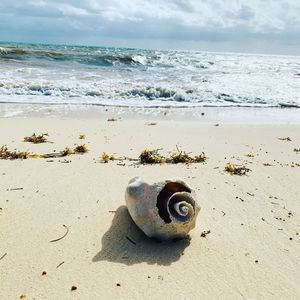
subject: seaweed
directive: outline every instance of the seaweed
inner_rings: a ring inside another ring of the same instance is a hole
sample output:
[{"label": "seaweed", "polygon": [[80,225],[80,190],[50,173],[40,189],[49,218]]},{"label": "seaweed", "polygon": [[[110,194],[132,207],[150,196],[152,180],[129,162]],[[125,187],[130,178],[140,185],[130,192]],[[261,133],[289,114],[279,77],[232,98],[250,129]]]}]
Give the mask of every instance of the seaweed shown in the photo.
[{"label": "seaweed", "polygon": [[179,150],[179,149],[176,145],[178,151],[174,153],[169,157],[162,156],[159,152],[161,149],[150,150],[146,149],[140,154],[139,159],[140,163],[143,164],[158,164],[167,163],[171,164],[186,163],[186,164],[204,162],[207,158],[204,152],[200,153],[200,154],[193,157],[184,151]]},{"label": "seaweed", "polygon": [[86,135],[85,137],[85,134],[80,134],[79,137],[79,139],[82,139],[80,140],[85,139]]},{"label": "seaweed", "polygon": [[101,161],[104,163],[108,163],[110,161],[114,161],[116,158],[115,159],[114,155],[109,155],[105,152],[103,152],[101,157]]},{"label": "seaweed", "polygon": [[293,151],[297,153],[299,153],[300,152],[300,148],[296,149],[298,148],[294,148],[294,150]]},{"label": "seaweed", "polygon": [[0,151],[0,159],[7,159],[11,160],[18,159],[39,158],[55,158],[62,157],[77,153],[85,153],[89,151],[88,147],[84,144],[85,145],[79,145],[74,148],[74,150],[69,147],[65,147],[65,149],[59,152],[48,153],[44,154],[36,154],[30,153],[26,151],[10,151],[6,145],[1,146]]},{"label": "seaweed", "polygon": [[30,142],[35,144],[44,143],[48,142],[47,138],[44,136],[48,136],[48,134],[45,134],[37,135],[34,133],[30,136],[24,137],[24,142]]},{"label": "seaweed", "polygon": [[67,156],[73,154],[74,154],[74,150],[68,147],[65,147],[65,149],[59,153],[63,154],[61,155],[63,156]]},{"label": "seaweed", "polygon": [[89,148],[84,144],[80,145],[78,145],[74,148],[74,152],[77,153],[85,153],[89,152]]},{"label": "seaweed", "polygon": [[225,171],[233,175],[240,175],[238,176],[247,175],[245,174],[251,170],[249,169],[244,166],[240,166],[229,163],[228,162],[225,168]]},{"label": "seaweed", "polygon": [[193,162],[193,158],[190,156],[184,151],[179,151],[177,152],[172,154],[170,158],[167,159],[167,162],[170,163],[176,164],[181,163],[191,163]]},{"label": "seaweed", "polygon": [[30,156],[29,152],[25,151],[10,151],[6,145],[3,145],[0,149],[0,159],[8,159],[12,160],[17,159],[26,159]]},{"label": "seaweed", "polygon": [[173,153],[167,160],[168,163],[176,164],[181,163],[187,163],[185,164],[195,163],[204,162],[207,158],[204,152],[201,152],[200,154],[193,157],[191,156],[187,153],[184,151],[178,149],[180,148],[176,145],[177,152]]},{"label": "seaweed", "polygon": [[207,158],[205,153],[203,152],[202,152],[198,155],[194,156],[193,162],[196,162],[197,163],[206,161]]},{"label": "seaweed", "polygon": [[161,164],[165,162],[166,160],[166,158],[159,154],[160,149],[150,150],[146,149],[140,154],[139,159],[141,164]]}]

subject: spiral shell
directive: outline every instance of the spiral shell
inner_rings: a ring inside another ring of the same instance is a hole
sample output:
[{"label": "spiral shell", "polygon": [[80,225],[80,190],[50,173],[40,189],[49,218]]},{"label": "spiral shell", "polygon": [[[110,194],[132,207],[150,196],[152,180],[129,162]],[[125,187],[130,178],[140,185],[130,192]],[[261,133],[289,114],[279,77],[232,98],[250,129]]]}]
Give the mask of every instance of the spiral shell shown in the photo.
[{"label": "spiral shell", "polygon": [[200,210],[196,200],[195,191],[190,187],[181,179],[167,180],[151,184],[146,183],[140,177],[135,177],[129,181],[125,194],[127,208],[133,220],[140,229],[149,237],[157,238],[163,240],[186,237],[191,229],[195,227],[196,218]]}]

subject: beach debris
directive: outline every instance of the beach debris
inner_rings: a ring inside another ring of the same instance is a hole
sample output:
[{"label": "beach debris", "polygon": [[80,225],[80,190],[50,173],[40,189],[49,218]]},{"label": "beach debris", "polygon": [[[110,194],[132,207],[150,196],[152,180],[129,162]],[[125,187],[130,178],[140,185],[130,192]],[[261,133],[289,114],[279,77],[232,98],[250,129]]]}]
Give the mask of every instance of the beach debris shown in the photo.
[{"label": "beach debris", "polygon": [[[44,154],[36,154],[30,153],[26,151],[10,151],[5,144],[0,149],[0,159],[7,159],[11,160],[18,159],[39,158],[57,158],[67,156],[73,154],[78,154],[85,153],[89,151],[88,147],[84,144],[82,145],[77,145],[73,150],[69,147],[65,147],[65,149],[59,152],[48,153]],[[53,161],[48,161],[51,162]]]},{"label": "beach debris", "polygon": [[115,159],[114,155],[110,155],[105,152],[103,152],[101,156],[101,161],[104,163],[108,163],[110,161],[114,161],[116,158]]},{"label": "beach debris", "polygon": [[122,285],[119,283],[117,283],[116,286],[119,287]]},{"label": "beach debris", "polygon": [[89,150],[89,148],[84,144],[80,145],[78,145],[74,148],[74,152],[77,153],[87,153]]},{"label": "beach debris", "polygon": [[46,273],[48,272],[44,271],[42,272],[42,276],[44,276],[48,274]]},{"label": "beach debris", "polygon": [[12,160],[17,159],[26,159],[30,156],[29,152],[25,151],[10,151],[6,145],[2,145],[0,149],[0,159],[8,159]]},{"label": "beach debris", "polygon": [[67,156],[73,154],[74,154],[74,150],[69,147],[65,147],[65,149],[61,151],[62,156]]},{"label": "beach debris", "polygon": [[25,299],[27,297],[26,294],[21,294],[19,298],[21,299]]},{"label": "beach debris", "polygon": [[136,224],[148,237],[160,240],[170,240],[177,238],[181,239],[187,237],[190,230],[194,229],[197,216],[201,208],[197,203],[195,191],[185,182],[180,179],[168,179],[152,184],[145,183],[140,177],[135,177],[129,181],[126,191],[125,197],[128,210],[133,220]]},{"label": "beach debris", "polygon": [[79,139],[82,139],[80,140],[85,139],[86,135],[81,133],[79,136]]},{"label": "beach debris", "polygon": [[297,153],[299,153],[300,152],[300,148],[294,148],[294,150],[293,151]]},{"label": "beach debris", "polygon": [[193,158],[188,155],[185,151],[180,151],[178,150],[177,152],[173,153],[169,159],[167,161],[174,164],[181,163],[188,163],[186,164],[193,162]]},{"label": "beach debris", "polygon": [[158,152],[163,149],[156,149],[152,150],[146,149],[140,154],[139,159],[141,164],[153,164],[172,163],[170,164],[187,163],[185,164],[204,162],[207,158],[204,152],[201,152],[200,154],[193,157],[184,151],[180,150],[177,146],[177,151],[173,153],[168,157],[163,156]]},{"label": "beach debris", "polygon": [[218,123],[213,125],[216,127],[219,127],[220,125]]},{"label": "beach debris", "polygon": [[235,165],[231,163],[227,163],[226,168],[225,166],[225,171],[231,174],[236,175],[243,176],[241,175],[245,175],[251,170],[245,167],[246,166]]},{"label": "beach debris", "polygon": [[145,124],[148,126],[154,126],[158,124],[155,122],[150,122]]},{"label": "beach debris", "polygon": [[264,166],[275,166],[269,163],[263,163]]},{"label": "beach debris", "polygon": [[280,140],[285,141],[292,141],[290,137],[285,137],[281,138],[277,138]]},{"label": "beach debris", "polygon": [[59,241],[65,238],[69,232],[69,228],[65,225],[62,226],[66,229],[66,230],[65,234],[62,236],[56,239],[49,241],[50,243]]},{"label": "beach debris", "polygon": [[205,153],[203,152],[202,152],[198,155],[194,156],[193,161],[191,162],[195,162],[197,163],[206,161],[207,158]]},{"label": "beach debris", "polygon": [[210,230],[206,230],[202,232],[200,236],[203,237],[207,237],[205,236],[211,233],[211,231]]},{"label": "beach debris", "polygon": [[151,150],[146,149],[140,154],[139,159],[141,164],[160,164],[165,162],[167,160],[163,156],[159,154],[159,151],[163,149],[159,149]]},{"label": "beach debris", "polygon": [[44,143],[48,142],[47,138],[45,137],[49,135],[47,133],[45,134],[36,135],[35,133],[34,133],[30,136],[24,137],[24,142],[30,142],[35,144]]},{"label": "beach debris", "polygon": [[71,288],[71,291],[73,291],[77,290],[77,287],[73,285]]},{"label": "beach debris", "polygon": [[64,261],[63,261],[57,265],[56,268],[58,268],[66,262]]},{"label": "beach debris", "polygon": [[23,188],[21,187],[17,187],[19,188],[15,188],[7,189],[7,191],[14,191],[23,190]]},{"label": "beach debris", "polygon": [[108,118],[107,121],[110,122],[114,122],[118,120],[115,118]]},{"label": "beach debris", "polygon": [[7,253],[5,253],[0,257],[0,261],[6,257]]}]

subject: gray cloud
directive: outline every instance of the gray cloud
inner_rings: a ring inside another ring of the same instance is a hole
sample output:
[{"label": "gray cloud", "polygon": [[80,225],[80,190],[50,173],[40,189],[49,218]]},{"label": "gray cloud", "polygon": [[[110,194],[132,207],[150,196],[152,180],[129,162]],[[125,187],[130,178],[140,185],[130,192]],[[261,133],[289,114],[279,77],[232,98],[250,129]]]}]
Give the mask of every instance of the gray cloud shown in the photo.
[{"label": "gray cloud", "polygon": [[248,45],[248,51],[256,51],[258,43],[266,44],[267,51],[274,52],[274,45],[277,45],[277,52],[285,52],[284,47],[289,52],[297,53],[300,49],[300,2],[296,0],[166,0],[75,0],[71,1],[47,0],[1,0],[0,7],[0,39],[45,42],[88,43],[98,45],[112,43],[116,45],[142,47],[146,41],[152,41],[152,47],[171,47],[199,49],[205,45],[210,45],[207,50],[215,50],[222,51],[226,43],[226,50],[237,51],[244,45]]}]

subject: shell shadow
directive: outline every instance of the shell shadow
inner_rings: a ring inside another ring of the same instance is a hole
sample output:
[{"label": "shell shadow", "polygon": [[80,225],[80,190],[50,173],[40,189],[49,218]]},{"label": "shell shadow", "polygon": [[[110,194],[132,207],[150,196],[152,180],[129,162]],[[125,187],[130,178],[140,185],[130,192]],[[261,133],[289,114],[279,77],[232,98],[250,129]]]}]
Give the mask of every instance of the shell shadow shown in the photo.
[{"label": "shell shadow", "polygon": [[93,262],[106,261],[120,263],[127,265],[132,265],[144,262],[150,264],[169,265],[178,260],[179,260],[184,250],[190,243],[190,238],[174,241],[159,242],[156,240],[148,238],[136,225],[131,218],[126,206],[120,206],[115,213],[111,226],[102,238],[102,249],[92,259]]}]

